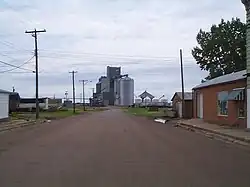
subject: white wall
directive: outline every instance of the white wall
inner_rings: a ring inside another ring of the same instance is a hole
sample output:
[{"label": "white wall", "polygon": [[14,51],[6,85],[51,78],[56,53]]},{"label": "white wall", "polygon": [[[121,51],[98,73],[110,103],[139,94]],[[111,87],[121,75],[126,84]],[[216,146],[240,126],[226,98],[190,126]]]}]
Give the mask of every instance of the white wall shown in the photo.
[{"label": "white wall", "polygon": [[4,93],[0,93],[0,119],[4,119],[9,117],[9,94]]}]

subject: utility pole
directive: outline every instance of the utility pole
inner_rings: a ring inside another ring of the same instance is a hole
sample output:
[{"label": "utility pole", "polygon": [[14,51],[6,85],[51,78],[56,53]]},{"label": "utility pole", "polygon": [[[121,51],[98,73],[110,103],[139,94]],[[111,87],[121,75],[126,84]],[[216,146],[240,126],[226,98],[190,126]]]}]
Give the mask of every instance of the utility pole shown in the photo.
[{"label": "utility pole", "polygon": [[183,67],[183,60],[182,49],[180,49],[180,59],[181,73],[181,77],[182,91],[182,117],[185,117],[185,105],[184,90],[184,82]]},{"label": "utility pole", "polygon": [[94,95],[95,88],[91,88],[92,90],[92,94]]},{"label": "utility pole", "polygon": [[71,71],[73,72],[68,72],[72,74],[72,78],[73,90],[73,111],[75,114],[75,74],[78,72],[76,71]]},{"label": "utility pole", "polygon": [[83,100],[82,96],[82,93],[80,93],[80,103],[82,103],[82,98]]},{"label": "utility pole", "polygon": [[33,35],[31,36],[34,37],[35,41],[35,50],[36,66],[36,119],[40,118],[39,117],[39,107],[38,92],[38,50],[37,37],[37,33],[39,33],[46,32],[45,28],[44,30],[37,30],[35,29],[31,31],[25,31],[25,33],[29,33]]},{"label": "utility pole", "polygon": [[82,82],[82,96],[83,102],[83,106],[84,112],[86,110],[85,103],[85,83],[86,85],[89,81],[90,82],[92,81],[84,80],[79,80],[79,82]]}]

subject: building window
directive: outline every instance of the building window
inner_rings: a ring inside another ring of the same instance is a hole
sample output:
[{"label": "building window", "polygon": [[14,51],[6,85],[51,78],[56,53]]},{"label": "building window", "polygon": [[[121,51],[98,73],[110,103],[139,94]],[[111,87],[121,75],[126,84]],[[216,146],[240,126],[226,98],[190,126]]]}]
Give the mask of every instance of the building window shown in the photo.
[{"label": "building window", "polygon": [[218,98],[217,96],[218,108],[218,115],[222,115],[227,116],[228,114],[228,92],[226,91],[222,91],[224,92],[220,92],[217,94]]},{"label": "building window", "polygon": [[238,117],[240,118],[244,118],[245,116],[245,112],[244,101],[239,101],[238,106]]}]

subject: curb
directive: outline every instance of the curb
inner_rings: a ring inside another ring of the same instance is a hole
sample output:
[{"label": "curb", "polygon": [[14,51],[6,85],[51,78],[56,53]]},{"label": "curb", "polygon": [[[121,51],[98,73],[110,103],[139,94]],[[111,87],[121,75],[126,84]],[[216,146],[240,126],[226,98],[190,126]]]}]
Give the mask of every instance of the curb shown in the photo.
[{"label": "curb", "polygon": [[18,124],[11,126],[12,125],[6,126],[5,126],[2,128],[0,128],[0,132],[2,132],[18,128],[23,127],[34,125],[38,122],[35,121],[29,121],[31,122],[26,122]]},{"label": "curb", "polygon": [[178,126],[190,129],[195,130],[195,129],[203,131],[216,135],[224,137],[235,140],[236,142],[241,144],[240,142],[238,141],[245,142],[243,143],[242,144],[245,145],[246,143],[250,145],[250,140],[245,138],[233,136],[233,135],[226,134],[213,130],[204,128],[191,125],[190,125],[183,123],[179,122],[178,124],[177,122],[177,126]]}]

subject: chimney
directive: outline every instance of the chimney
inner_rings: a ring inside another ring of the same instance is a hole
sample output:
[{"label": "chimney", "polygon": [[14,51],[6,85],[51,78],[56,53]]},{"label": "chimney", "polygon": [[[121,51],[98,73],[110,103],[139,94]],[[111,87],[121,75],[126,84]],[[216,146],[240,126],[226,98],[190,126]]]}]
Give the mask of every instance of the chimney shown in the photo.
[{"label": "chimney", "polygon": [[247,61],[247,66],[246,64],[247,72],[247,104],[247,112],[246,116],[247,122],[247,128],[250,129],[250,26],[250,0],[241,0],[241,2],[245,5],[246,13],[246,22],[247,26],[246,37],[246,47],[247,53],[246,51],[247,57],[246,55]]}]

